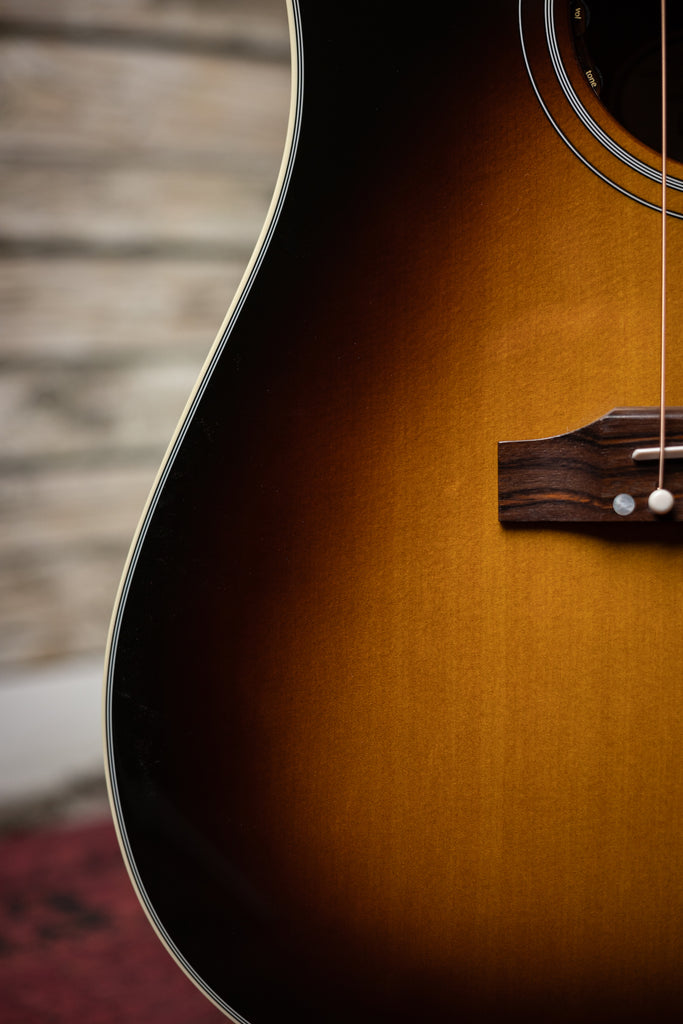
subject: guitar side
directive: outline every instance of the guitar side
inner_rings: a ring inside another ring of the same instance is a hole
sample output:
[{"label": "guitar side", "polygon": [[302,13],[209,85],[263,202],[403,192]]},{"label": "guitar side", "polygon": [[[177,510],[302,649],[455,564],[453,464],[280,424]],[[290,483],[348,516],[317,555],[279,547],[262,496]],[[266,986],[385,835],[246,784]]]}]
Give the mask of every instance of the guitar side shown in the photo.
[{"label": "guitar side", "polygon": [[[683,920],[681,723],[681,544],[676,533],[562,529],[505,529],[497,520],[496,443],[503,439],[554,435],[591,421],[615,405],[651,405],[658,365],[649,343],[657,317],[656,212],[623,193],[657,186],[631,179],[620,193],[577,158],[535,96],[530,72],[564,134],[575,131],[543,61],[542,3],[521,3],[530,67],[524,62],[517,5],[491,1],[466,17],[431,2],[407,25],[388,3],[372,2],[338,20],[311,0],[291,3],[296,101],[281,188],[255,259],[165,462],[133,550],[114,621],[109,659],[107,736],[109,781],[124,854],[143,903],[168,947],[190,975],[234,1021],[383,1021],[634,1020],[682,1009],[680,963]],[[683,356],[673,353],[669,373],[681,393]],[[589,138],[581,152],[602,171],[603,155]],[[673,296],[670,320],[683,324],[681,298]],[[680,233],[672,233],[672,263],[683,257]]]}]

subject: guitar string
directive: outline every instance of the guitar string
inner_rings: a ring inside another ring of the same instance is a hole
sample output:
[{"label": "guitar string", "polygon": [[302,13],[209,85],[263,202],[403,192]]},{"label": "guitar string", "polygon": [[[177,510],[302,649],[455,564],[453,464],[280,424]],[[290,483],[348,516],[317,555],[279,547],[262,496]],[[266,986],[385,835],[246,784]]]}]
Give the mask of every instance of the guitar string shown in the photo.
[{"label": "guitar string", "polygon": [[665,393],[666,389],[666,306],[667,254],[667,183],[666,179],[667,161],[667,97],[666,80],[667,76],[666,45],[666,0],[661,0],[660,8],[661,24],[661,112],[662,148],[661,247],[661,337],[660,360],[660,406],[659,415],[660,423],[658,488],[663,490],[664,480],[666,425]]}]

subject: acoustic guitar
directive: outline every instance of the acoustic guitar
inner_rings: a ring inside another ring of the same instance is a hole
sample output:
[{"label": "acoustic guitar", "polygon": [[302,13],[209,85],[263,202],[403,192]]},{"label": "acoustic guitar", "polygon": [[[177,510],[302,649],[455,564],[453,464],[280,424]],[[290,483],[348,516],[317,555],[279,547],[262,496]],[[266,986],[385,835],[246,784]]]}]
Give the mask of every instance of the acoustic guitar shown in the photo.
[{"label": "acoustic guitar", "polygon": [[[112,624],[107,671],[106,744],[112,805],[127,867],[151,922],[178,963],[232,1021],[253,1024],[672,1021],[683,1015],[683,409],[683,173],[680,6],[670,12],[668,133],[661,132],[659,6],[653,1],[484,0],[471,4],[425,1],[416,10],[380,0],[354,4],[291,0],[293,99],[287,148],[271,212],[248,271],[170,447],[132,547]],[[668,353],[662,390],[662,317],[665,304]]]}]

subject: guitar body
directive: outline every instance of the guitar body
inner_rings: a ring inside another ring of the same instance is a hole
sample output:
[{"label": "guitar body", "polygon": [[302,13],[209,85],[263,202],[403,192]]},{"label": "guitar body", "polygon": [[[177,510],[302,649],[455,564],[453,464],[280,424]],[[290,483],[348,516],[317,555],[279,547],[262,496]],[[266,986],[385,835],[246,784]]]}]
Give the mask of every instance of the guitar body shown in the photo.
[{"label": "guitar body", "polygon": [[[127,865],[152,922],[182,966],[232,1020],[252,1023],[615,1021],[676,1019],[683,1011],[683,555],[676,511],[668,522],[506,527],[497,521],[497,441],[556,435],[591,422],[617,406],[656,406],[659,393],[659,188],[656,155],[619,125],[594,94],[574,55],[570,12],[563,2],[496,0],[465,6],[427,1],[411,14],[381,0],[343,7],[302,0],[292,6],[295,95],[290,143],[268,230],[167,458],[133,548],[113,624],[107,684],[107,755],[113,806]],[[683,402],[683,292],[670,294],[669,400]],[[553,66],[546,19],[581,107],[635,164],[618,157],[576,116]],[[683,267],[682,192],[672,187],[669,266]]]}]

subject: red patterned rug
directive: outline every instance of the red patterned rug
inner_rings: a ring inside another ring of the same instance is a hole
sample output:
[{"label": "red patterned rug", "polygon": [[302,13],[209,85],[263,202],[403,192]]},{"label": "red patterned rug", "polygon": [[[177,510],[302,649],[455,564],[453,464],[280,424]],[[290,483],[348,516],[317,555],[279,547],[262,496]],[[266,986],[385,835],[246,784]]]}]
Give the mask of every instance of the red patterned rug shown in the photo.
[{"label": "red patterned rug", "polygon": [[124,868],[111,822],[101,821],[93,824],[30,831],[0,837],[0,1023],[5,1024],[166,1024],[219,1024],[227,1019],[192,985],[161,946],[138,903]]}]

